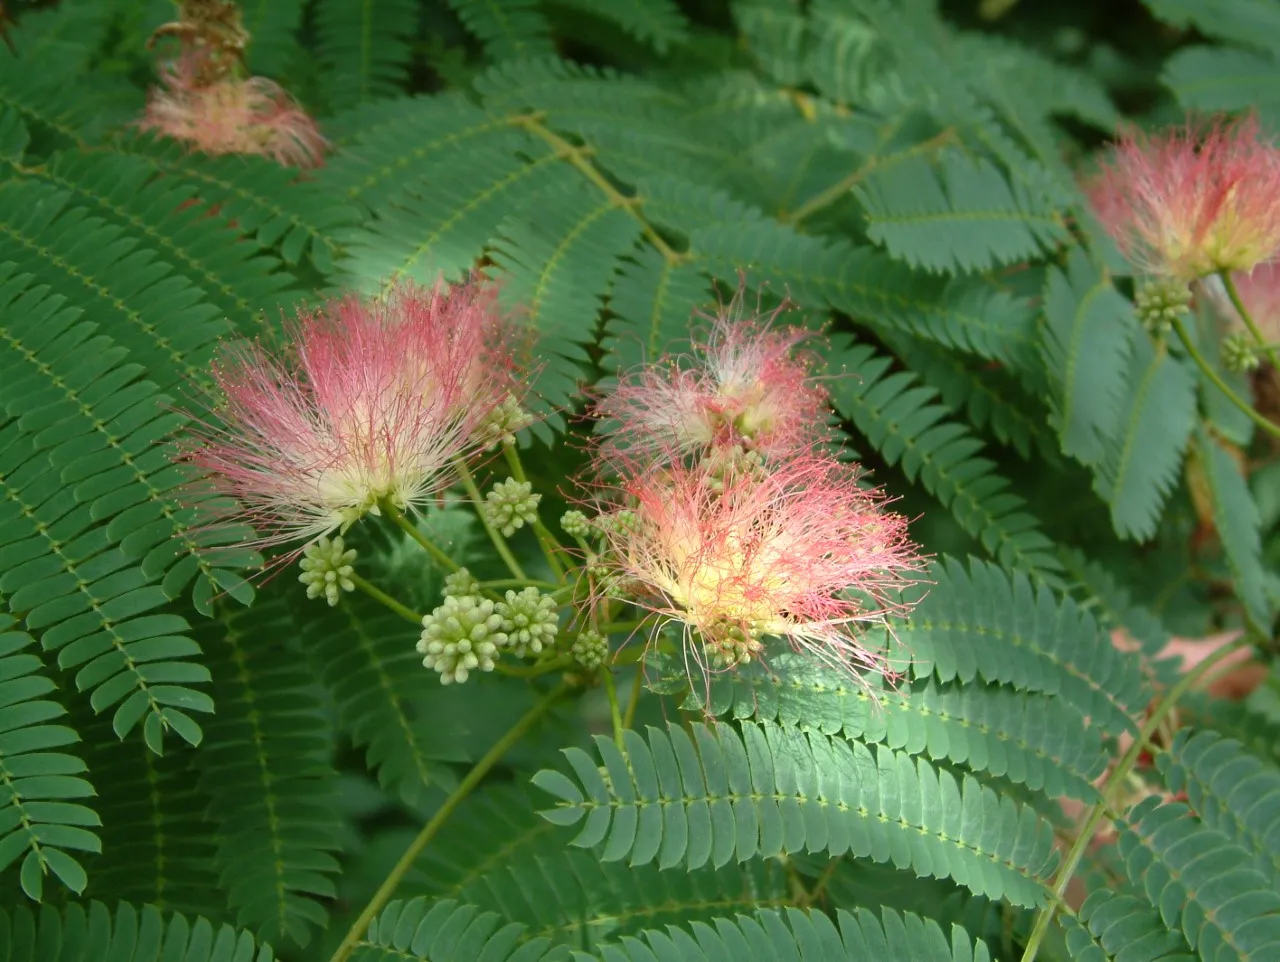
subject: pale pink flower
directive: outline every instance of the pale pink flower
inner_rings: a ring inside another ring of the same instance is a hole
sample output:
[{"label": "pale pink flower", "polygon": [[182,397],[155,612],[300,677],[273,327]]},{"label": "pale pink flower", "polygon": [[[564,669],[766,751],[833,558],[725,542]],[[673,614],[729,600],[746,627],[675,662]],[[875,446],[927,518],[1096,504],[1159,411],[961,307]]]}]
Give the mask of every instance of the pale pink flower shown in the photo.
[{"label": "pale pink flower", "polygon": [[1189,125],[1150,137],[1136,132],[1126,133],[1091,188],[1090,197],[1101,223],[1116,241],[1124,255],[1145,272],[1188,282],[1220,270],[1246,271],[1280,254],[1280,150],[1263,136],[1253,117],[1230,123],[1218,123],[1202,129]]},{"label": "pale pink flower", "polygon": [[[1256,267],[1250,272],[1244,272],[1233,275],[1234,284],[1242,302],[1252,318],[1269,342],[1280,342],[1280,262],[1273,261]],[[1224,290],[1216,288],[1212,292],[1214,301],[1228,319],[1233,330],[1246,331],[1243,320],[1239,317]]]},{"label": "pale pink flower", "polygon": [[231,346],[212,371],[225,402],[215,411],[220,425],[198,424],[187,456],[216,490],[239,503],[239,517],[257,526],[262,546],[314,539],[346,527],[387,500],[398,508],[417,509],[453,482],[452,459],[470,457],[491,442],[485,421],[518,388],[494,289],[475,280],[465,285],[426,289],[403,283],[376,301],[350,296],[324,304],[318,311],[300,311],[288,330],[292,344],[276,356],[254,343]]},{"label": "pale pink flower", "polygon": [[609,550],[605,556],[619,582],[637,597],[636,603],[696,634],[692,657],[728,666],[756,657],[763,636],[776,636],[830,665],[850,670],[881,665],[879,655],[859,640],[859,623],[879,623],[895,607],[894,590],[912,582],[920,562],[907,538],[905,518],[885,511],[879,494],[857,487],[857,469],[819,456],[801,456],[777,464],[769,471],[733,471],[720,475],[704,464],[691,466],[679,463],[626,478],[619,483],[620,502],[628,513],[623,517],[605,515]]},{"label": "pale pink flower", "polygon": [[669,457],[681,459],[719,449],[738,448],[766,459],[783,458],[808,451],[825,438],[828,394],[811,375],[812,360],[794,350],[811,333],[800,329],[771,327],[777,313],[769,317],[743,317],[741,292],[714,317],[705,343],[694,343],[692,356],[671,357],[625,376],[613,391],[599,400],[595,410],[604,420],[599,451],[602,462]]},{"label": "pale pink flower", "polygon": [[285,166],[309,168],[321,165],[327,141],[321,136],[313,120],[274,81],[258,77],[243,79],[228,76],[203,86],[197,83],[199,59],[189,53],[161,70],[162,86],[151,89],[145,111],[137,126],[143,130],[159,132],[210,155],[245,154],[266,156]]}]

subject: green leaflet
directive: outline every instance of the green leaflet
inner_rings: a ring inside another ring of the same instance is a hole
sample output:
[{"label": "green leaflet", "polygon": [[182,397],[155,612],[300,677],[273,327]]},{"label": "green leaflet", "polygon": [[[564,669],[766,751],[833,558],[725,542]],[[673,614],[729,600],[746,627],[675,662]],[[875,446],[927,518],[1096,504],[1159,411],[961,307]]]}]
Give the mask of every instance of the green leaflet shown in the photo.
[{"label": "green leaflet", "polygon": [[991,962],[986,944],[972,940],[956,927],[948,935],[937,924],[914,915],[884,910],[879,917],[865,909],[838,912],[834,921],[817,912],[763,910],[731,919],[718,917],[713,923],[695,923],[689,932],[673,928],[664,931],[653,929],[602,948],[599,955],[578,953],[567,956],[550,947],[544,938],[530,938],[521,925],[503,925],[497,915],[451,899],[434,903],[421,899],[390,903],[371,928],[368,940],[351,957],[358,962],[373,962],[393,950],[396,958],[428,962],[547,962],[570,959],[574,962],[716,962],[729,958],[794,960],[798,962],[853,962],[865,959],[910,959],[914,962]]},{"label": "green leaflet", "polygon": [[1203,468],[1212,504],[1213,518],[1232,577],[1249,621],[1265,634],[1269,634],[1274,612],[1272,601],[1267,588],[1263,563],[1259,514],[1248,486],[1231,456],[1201,427],[1195,434],[1195,450],[1198,461]]},{"label": "green leaflet", "polygon": [[1065,272],[1050,268],[1044,298],[1043,359],[1054,387],[1054,406],[1063,452],[1089,465],[1098,463],[1106,453],[1105,440],[1118,430],[1126,390],[1130,344],[1135,335],[1141,336],[1129,301],[1118,293],[1082,249],[1071,250]]},{"label": "green leaflet", "polygon": [[89,880],[75,852],[101,852],[101,843],[94,829],[102,824],[97,813],[78,801],[95,795],[94,787],[82,776],[88,769],[80,757],[57,750],[80,740],[73,728],[47,723],[67,713],[58,703],[42,698],[57,687],[43,672],[40,656],[25,650],[35,644],[32,638],[19,630],[13,618],[0,611],[0,774],[0,872],[18,863],[21,888],[31,900],[43,900],[47,874],[79,895]]},{"label": "green leaflet", "polygon": [[625,756],[608,738],[594,738],[604,769],[584,751],[572,748],[564,752],[576,778],[549,769],[539,773],[533,783],[558,798],[557,806],[542,813],[557,825],[584,824],[573,844],[585,847],[603,846],[599,856],[604,862],[629,858],[632,864],[684,865],[688,869],[798,851],[826,851],[834,858],[846,853],[913,869],[917,874],[951,878],[981,894],[1033,907],[1043,900],[1041,881],[1053,866],[1052,836],[1028,809],[1020,809],[967,776],[960,780],[922,760],[888,750],[773,725],[742,723],[742,735],[727,725],[678,727],[663,732],[650,726],[647,741],[634,731],[624,732]]},{"label": "green leaflet", "polygon": [[1276,82],[1280,72],[1280,65],[1273,56],[1227,47],[1190,46],[1177,51],[1167,62],[1161,79],[1184,108],[1207,111],[1256,109],[1269,118],[1280,116],[1280,96]]},{"label": "green leaflet", "polygon": [[184,915],[163,914],[153,906],[136,907],[121,902],[112,913],[102,902],[94,901],[87,905],[71,904],[60,911],[46,908],[37,916],[26,906],[0,911],[0,958],[8,962],[59,962],[85,952],[82,957],[110,958],[111,962],[153,962],[162,946],[166,958],[180,958],[185,962],[272,962],[274,956],[269,945],[257,945],[252,935],[227,925],[215,926],[202,917],[190,922]]}]

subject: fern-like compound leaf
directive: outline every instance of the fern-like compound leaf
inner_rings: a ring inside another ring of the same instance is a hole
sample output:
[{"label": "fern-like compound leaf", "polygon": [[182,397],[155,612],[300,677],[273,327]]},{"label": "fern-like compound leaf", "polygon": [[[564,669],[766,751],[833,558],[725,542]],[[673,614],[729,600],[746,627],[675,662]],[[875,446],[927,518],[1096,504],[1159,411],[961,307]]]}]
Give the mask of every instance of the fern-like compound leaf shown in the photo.
[{"label": "fern-like compound leaf", "polygon": [[884,910],[878,915],[866,909],[836,911],[834,920],[825,914],[794,909],[765,909],[707,922],[694,922],[686,928],[647,929],[637,936],[625,936],[590,953],[565,955],[518,924],[502,925],[498,915],[455,900],[391,902],[371,926],[368,938],[352,955],[353,962],[373,962],[394,951],[396,958],[422,962],[550,962],[562,959],[574,962],[720,962],[727,959],[768,959],[783,962],[858,962],[865,959],[910,959],[914,962],[991,962],[988,947],[955,926],[948,934],[940,925],[912,914]]},{"label": "fern-like compound leaf", "polygon": [[1065,271],[1050,269],[1045,291],[1044,362],[1054,387],[1053,404],[1063,452],[1088,464],[1100,462],[1105,452],[1104,439],[1117,431],[1125,397],[1130,343],[1138,331],[1131,303],[1116,291],[1081,249],[1077,248],[1070,253]]},{"label": "fern-like compound leaf", "polygon": [[[40,632],[44,648],[58,652],[59,667],[78,670],[76,682],[97,711],[114,708],[113,725],[121,738],[142,722],[145,741],[159,753],[164,729],[172,729],[192,745],[200,742],[201,730],[189,713],[212,711],[210,696],[192,686],[209,681],[208,669],[190,659],[199,653],[183,617],[155,612],[169,599],[158,582],[166,568],[149,575],[137,562],[158,542],[191,559],[187,580],[197,573],[199,541],[189,531],[187,517],[169,504],[168,494],[178,483],[165,442],[177,419],[164,412],[154,384],[139,380],[140,369],[114,339],[100,334],[67,301],[31,284],[30,275],[15,276],[12,265],[0,265],[0,346],[0,402],[11,417],[0,423],[0,488],[6,496],[0,507],[0,587],[29,630]],[[200,584],[223,580],[218,570],[206,566]],[[57,196],[43,194],[56,211]]]},{"label": "fern-like compound leaf", "polygon": [[899,464],[910,479],[916,479],[956,516],[957,520],[1005,565],[1053,577],[1061,566],[1035,519],[1025,512],[1022,500],[1008,491],[1009,483],[994,472],[994,463],[978,455],[982,445],[963,424],[948,419],[945,407],[934,403],[936,390],[918,384],[914,376],[904,372],[889,373],[890,361],[866,346],[851,346],[847,340],[837,338],[831,368],[842,375],[832,385],[832,398],[837,411],[849,419],[890,464]]},{"label": "fern-like compound leaf", "polygon": [[100,852],[102,846],[94,828],[101,824],[98,814],[80,801],[95,794],[92,786],[83,776],[87,767],[80,758],[61,750],[80,739],[70,726],[49,723],[66,713],[63,707],[46,697],[57,687],[43,672],[40,658],[26,649],[34,644],[32,637],[20,631],[12,617],[0,611],[0,873],[17,863],[22,890],[34,901],[44,898],[44,881],[49,874],[78,894],[84,890],[88,876],[74,852]]},{"label": "fern-like compound leaf", "polygon": [[339,847],[335,776],[331,766],[332,738],[313,679],[299,653],[289,649],[288,640],[296,636],[296,626],[279,600],[228,613],[199,625],[199,635],[216,670],[218,713],[209,727],[209,743],[197,759],[200,786],[210,799],[209,816],[216,826],[219,849],[215,862],[224,888],[241,924],[254,928],[268,943],[289,939],[303,946],[328,917],[322,901],[334,898],[333,877],[339,866],[332,853]]},{"label": "fern-like compound leaf", "polygon": [[489,58],[494,62],[532,58],[554,53],[548,24],[536,0],[446,0],[469,31],[481,42]]},{"label": "fern-like compound leaf", "polygon": [[1145,540],[1154,535],[1163,505],[1177,481],[1195,420],[1196,408],[1196,380],[1187,364],[1170,356],[1164,347],[1155,348],[1147,337],[1134,338],[1121,417],[1115,431],[1106,439],[1104,457],[1096,473],[1094,488],[1109,503],[1115,531],[1123,537]]},{"label": "fern-like compound leaf", "polygon": [[1011,185],[993,164],[948,150],[932,165],[925,158],[913,158],[881,172],[874,173],[855,191],[866,212],[869,236],[887,247],[894,256],[913,265],[940,272],[971,272],[1032,257],[1066,239],[1065,229],[1055,212],[1016,181]]},{"label": "fern-like compound leaf", "polygon": [[742,723],[742,735],[724,725],[659,730],[649,727],[647,741],[633,731],[624,733],[625,754],[607,738],[595,737],[603,768],[586,752],[571,747],[564,752],[576,778],[549,769],[539,773],[533,782],[559,799],[557,806],[542,813],[558,825],[584,824],[574,843],[585,848],[603,844],[599,858],[693,868],[800,851],[826,851],[833,857],[849,854],[912,869],[919,875],[951,878],[978,893],[1033,907],[1044,899],[1042,880],[1054,864],[1052,835],[1036,817],[967,776],[959,779],[907,754],[769,724]]},{"label": "fern-like compound leaf", "polygon": [[324,65],[325,86],[331,106],[338,109],[368,103],[376,98],[395,95],[406,79],[412,52],[411,45],[416,32],[417,6],[414,0],[363,0],[359,4],[347,0],[319,0],[314,13],[319,53]]},{"label": "fern-like compound leaf", "polygon": [[934,584],[903,627],[896,630],[900,641],[912,660],[912,672],[917,678],[934,674],[942,681],[972,682],[976,678],[1060,698],[1112,734],[1137,731],[1134,720],[1152,697],[1135,654],[1121,652],[1084,608],[1043,585],[1035,585],[1022,571],[1010,574],[990,564],[973,559],[967,569],[949,556],[933,566],[930,573]]},{"label": "fern-like compound leaf", "polygon": [[1066,915],[1059,917],[1059,924],[1063,927],[1071,959],[1082,962],[1190,962],[1194,957],[1180,933],[1168,929],[1162,922],[1159,911],[1142,899],[1131,894],[1098,889],[1088,895],[1076,918]]},{"label": "fern-like compound leaf", "polygon": [[1163,804],[1155,797],[1143,801],[1129,814],[1118,840],[1118,849],[1132,884],[1158,909],[1165,927],[1181,934],[1202,959],[1232,958],[1263,959],[1280,954],[1280,896],[1272,880],[1256,869],[1248,853],[1219,832],[1200,823],[1183,803]]},{"label": "fern-like compound leaf", "polygon": [[[847,737],[938,760],[946,759],[975,771],[1006,778],[1055,798],[1063,795],[1092,801],[1097,795],[1091,783],[1103,772],[1107,759],[1098,730],[1088,727],[1083,716],[1062,700],[996,685],[970,684],[939,684],[932,678],[890,684],[873,675],[853,680],[806,657],[785,651],[769,656],[767,667],[752,665],[694,680],[686,709],[704,708],[718,717],[751,718]],[[681,686],[688,680],[682,662],[668,678]],[[710,690],[710,701],[697,693]]]},{"label": "fern-like compound leaf", "polygon": [[1223,738],[1214,732],[1182,730],[1169,751],[1157,757],[1158,765],[1170,791],[1185,794],[1188,803],[1205,825],[1218,831],[1254,855],[1253,864],[1274,883],[1280,878],[1280,773],[1247,752],[1239,742]]}]

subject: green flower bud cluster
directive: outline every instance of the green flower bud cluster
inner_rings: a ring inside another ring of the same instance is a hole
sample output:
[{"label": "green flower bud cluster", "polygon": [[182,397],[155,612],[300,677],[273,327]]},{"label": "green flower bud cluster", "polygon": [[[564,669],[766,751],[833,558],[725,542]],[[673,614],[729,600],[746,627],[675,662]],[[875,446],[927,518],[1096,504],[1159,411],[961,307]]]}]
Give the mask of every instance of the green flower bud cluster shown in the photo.
[{"label": "green flower bud cluster", "polygon": [[342,536],[335,536],[332,540],[324,536],[305,548],[299,566],[303,570],[298,580],[306,586],[306,594],[309,599],[315,599],[323,595],[330,607],[336,606],[343,592],[353,591],[355,586],[352,576],[354,572],[353,564],[357,556],[356,549],[346,549]]},{"label": "green flower bud cluster", "polygon": [[749,662],[763,650],[762,635],[753,628],[744,628],[738,625],[723,624],[717,626],[714,630],[705,632],[703,636],[704,646],[711,657],[714,666],[718,668],[733,668]]},{"label": "green flower bud cluster", "polygon": [[485,503],[480,506],[487,522],[508,537],[527,523],[532,524],[537,520],[537,508],[542,495],[532,493],[532,484],[527,481],[519,481],[510,478],[494,485],[493,489],[487,493]]},{"label": "green flower bud cluster", "polygon": [[553,645],[559,629],[557,606],[555,601],[551,596],[543,594],[533,587],[528,587],[519,592],[510,589],[505,592],[505,601],[496,603],[495,610],[501,618],[501,628],[506,637],[506,646],[518,657],[525,657],[531,654],[537,654]]},{"label": "green flower bud cluster", "polygon": [[440,673],[442,684],[465,682],[472,670],[492,671],[500,648],[507,643],[507,636],[502,629],[504,620],[493,601],[470,595],[460,597],[449,595],[432,613],[423,617],[423,630],[416,649],[424,656],[423,665]]},{"label": "green flower bud cluster", "polygon": [[1258,353],[1255,341],[1248,335],[1242,332],[1237,332],[1227,336],[1222,340],[1220,349],[1222,362],[1228,370],[1239,372],[1245,372],[1254,370],[1259,367],[1261,360]]},{"label": "green flower bud cluster", "polygon": [[532,424],[534,419],[519,403],[513,395],[508,394],[504,401],[490,413],[479,429],[487,441],[487,448],[491,450],[502,444],[514,445],[516,441],[515,434]]},{"label": "green flower bud cluster", "polygon": [[1192,292],[1185,283],[1169,278],[1153,278],[1142,283],[1136,291],[1135,302],[1139,319],[1149,333],[1158,334],[1168,331],[1174,321],[1188,310],[1192,299]]},{"label": "green flower bud cluster", "polygon": [[571,537],[581,539],[587,538],[591,532],[591,522],[583,512],[576,510],[571,510],[564,513],[560,520],[560,524],[565,533]]},{"label": "green flower bud cluster", "polygon": [[585,669],[594,670],[603,664],[609,653],[607,638],[602,634],[592,629],[583,629],[571,645],[570,652],[573,658]]},{"label": "green flower bud cluster", "polygon": [[462,567],[455,571],[445,576],[443,583],[443,595],[448,596],[460,597],[479,594],[479,582],[466,567]]}]

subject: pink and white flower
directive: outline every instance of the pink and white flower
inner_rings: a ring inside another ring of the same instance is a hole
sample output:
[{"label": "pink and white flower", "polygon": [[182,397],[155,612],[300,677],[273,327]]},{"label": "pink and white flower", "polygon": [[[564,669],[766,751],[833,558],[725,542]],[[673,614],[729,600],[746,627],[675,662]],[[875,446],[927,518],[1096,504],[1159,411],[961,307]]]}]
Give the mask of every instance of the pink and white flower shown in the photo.
[{"label": "pink and white flower", "polygon": [[889,611],[900,609],[895,590],[913,582],[921,563],[907,537],[905,518],[885,510],[882,496],[857,486],[857,469],[820,456],[800,456],[774,465],[771,470],[718,473],[706,464],[691,466],[675,461],[667,467],[624,478],[619,485],[620,502],[630,513],[625,523],[605,524],[614,574],[637,596],[637,604],[697,634],[692,656],[729,667],[758,655],[762,636],[775,636],[833,666],[849,669],[881,666],[879,654],[859,640],[858,625],[882,622]]},{"label": "pink and white flower", "polygon": [[1220,270],[1247,271],[1280,254],[1280,149],[1263,136],[1254,118],[1198,128],[1192,125],[1151,136],[1135,132],[1126,133],[1090,189],[1090,198],[1100,221],[1128,259],[1148,274],[1189,282]]},{"label": "pink and white flower", "polygon": [[770,327],[775,317],[742,317],[742,291],[713,319],[706,343],[695,343],[692,356],[672,357],[634,372],[597,403],[596,412],[604,419],[599,450],[601,462],[645,460],[661,457],[678,460],[735,447],[765,459],[784,458],[809,451],[825,437],[828,396],[811,375],[812,360],[794,349],[812,333],[801,329]]},{"label": "pink and white flower", "polygon": [[183,142],[208,155],[246,154],[267,156],[284,166],[311,168],[321,165],[327,141],[321,136],[313,120],[274,81],[258,77],[244,79],[227,76],[206,85],[198,84],[199,56],[187,54],[161,70],[162,86],[151,89],[145,111],[137,125],[141,130],[154,131]]},{"label": "pink and white flower", "polygon": [[218,494],[230,495],[240,507],[238,517],[257,526],[261,546],[316,539],[348,526],[386,501],[401,509],[415,509],[430,501],[454,480],[450,462],[476,454],[491,441],[484,422],[517,388],[506,317],[498,310],[494,288],[475,280],[465,285],[427,289],[404,283],[375,301],[349,296],[300,313],[288,330],[292,344],[277,356],[255,343],[232,345],[214,367],[213,376],[224,400],[216,413],[221,425],[197,424],[188,457]]}]

